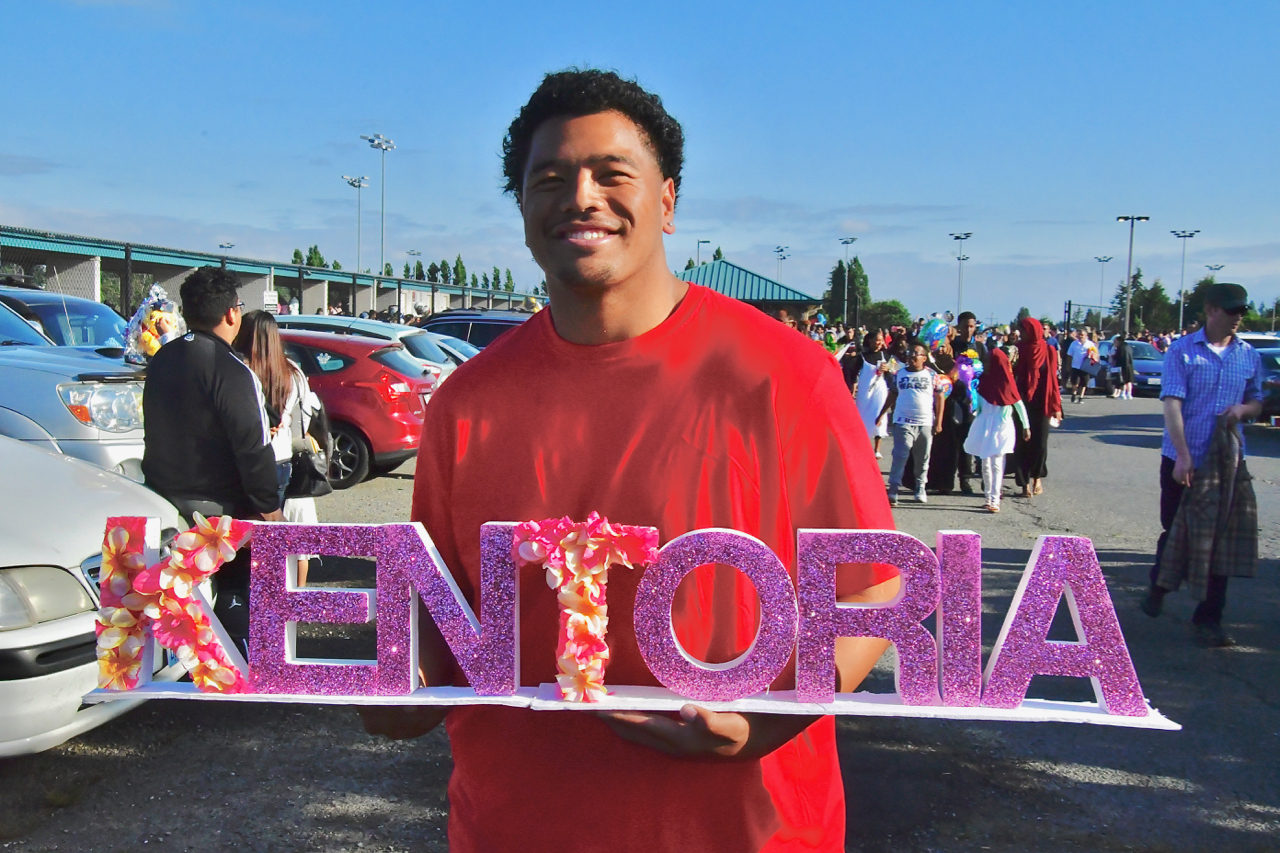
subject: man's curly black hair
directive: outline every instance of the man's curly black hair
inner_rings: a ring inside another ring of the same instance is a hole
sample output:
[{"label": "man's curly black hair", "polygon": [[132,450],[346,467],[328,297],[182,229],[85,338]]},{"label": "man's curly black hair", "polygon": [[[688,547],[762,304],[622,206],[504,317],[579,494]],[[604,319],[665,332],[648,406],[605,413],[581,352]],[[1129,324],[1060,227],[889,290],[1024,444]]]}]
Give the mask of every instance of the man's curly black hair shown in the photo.
[{"label": "man's curly black hair", "polygon": [[672,178],[678,199],[683,161],[683,133],[680,123],[667,113],[659,97],[642,89],[635,80],[628,80],[611,71],[571,68],[547,75],[511,124],[502,145],[502,153],[505,188],[521,205],[523,175],[536,129],[548,119],[564,116],[577,117],[612,111],[625,115],[640,128],[656,158],[663,177]]}]

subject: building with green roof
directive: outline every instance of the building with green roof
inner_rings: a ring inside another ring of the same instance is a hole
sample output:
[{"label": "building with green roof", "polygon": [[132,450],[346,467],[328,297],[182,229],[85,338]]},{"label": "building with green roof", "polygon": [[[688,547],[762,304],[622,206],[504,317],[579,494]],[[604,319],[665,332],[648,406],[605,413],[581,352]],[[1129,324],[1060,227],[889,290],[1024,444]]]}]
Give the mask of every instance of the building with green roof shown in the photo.
[{"label": "building with green roof", "polygon": [[725,260],[716,260],[675,273],[683,280],[705,286],[719,293],[748,303],[773,316],[778,316],[778,311],[785,311],[789,315],[798,319],[807,318],[818,310],[821,304],[821,299],[799,291]]}]

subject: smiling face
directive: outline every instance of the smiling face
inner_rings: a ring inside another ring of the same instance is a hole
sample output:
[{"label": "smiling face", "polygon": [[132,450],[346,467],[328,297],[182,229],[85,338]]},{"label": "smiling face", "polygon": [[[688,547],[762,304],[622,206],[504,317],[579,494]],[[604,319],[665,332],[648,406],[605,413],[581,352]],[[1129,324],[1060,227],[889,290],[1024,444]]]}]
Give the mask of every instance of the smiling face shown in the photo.
[{"label": "smiling face", "polygon": [[548,284],[558,283],[570,288],[607,288],[647,274],[668,275],[662,236],[674,232],[675,189],[673,180],[663,177],[657,159],[640,129],[624,115],[613,111],[579,117],[560,117],[543,122],[534,134],[521,194],[526,244],[548,278]]}]

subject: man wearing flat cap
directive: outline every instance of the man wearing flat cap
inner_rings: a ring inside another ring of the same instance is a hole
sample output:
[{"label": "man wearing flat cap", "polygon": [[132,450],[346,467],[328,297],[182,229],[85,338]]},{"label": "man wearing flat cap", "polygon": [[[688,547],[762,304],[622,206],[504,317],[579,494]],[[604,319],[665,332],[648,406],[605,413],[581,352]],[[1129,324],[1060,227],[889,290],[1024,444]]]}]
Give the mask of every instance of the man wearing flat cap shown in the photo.
[{"label": "man wearing flat cap", "polygon": [[[1244,444],[1241,423],[1261,415],[1262,373],[1260,354],[1236,335],[1241,319],[1248,309],[1246,289],[1237,284],[1221,282],[1211,285],[1205,299],[1205,321],[1202,328],[1173,342],[1165,358],[1161,390],[1165,423],[1160,474],[1162,533],[1158,541],[1149,594],[1142,604],[1143,611],[1153,617],[1160,614],[1164,594],[1170,590],[1168,569],[1162,576],[1161,564],[1179,508],[1195,479],[1219,475],[1211,450],[1220,421],[1225,431],[1220,438],[1239,437],[1232,455],[1243,469]],[[1201,646],[1220,647],[1233,645],[1221,626],[1228,576],[1218,564],[1203,579],[1203,597],[1192,618],[1194,638]],[[1241,539],[1253,538],[1253,562],[1256,566],[1256,515],[1250,531],[1241,530]],[[1231,574],[1249,575],[1247,570]],[[1157,582],[1164,577],[1166,586]]]}]

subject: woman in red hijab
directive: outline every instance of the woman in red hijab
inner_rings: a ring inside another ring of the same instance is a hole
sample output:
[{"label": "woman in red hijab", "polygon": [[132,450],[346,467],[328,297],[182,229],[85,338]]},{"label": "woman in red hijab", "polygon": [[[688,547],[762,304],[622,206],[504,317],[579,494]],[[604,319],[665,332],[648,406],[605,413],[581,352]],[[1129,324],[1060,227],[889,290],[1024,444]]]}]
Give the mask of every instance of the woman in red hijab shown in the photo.
[{"label": "woman in red hijab", "polygon": [[1047,443],[1051,419],[1062,419],[1062,406],[1059,382],[1059,363],[1057,349],[1048,345],[1042,324],[1033,318],[1024,318],[1021,322],[1021,340],[1018,345],[1018,362],[1014,372],[1019,393],[1026,406],[1030,423],[1029,437],[1017,440],[1015,451],[1015,478],[1025,497],[1043,493],[1042,479],[1047,475]]},{"label": "woman in red hijab", "polygon": [[1005,455],[1014,451],[1016,435],[1012,417],[1017,416],[1024,439],[1029,437],[1027,413],[1018,391],[1007,355],[999,347],[985,356],[983,374],[976,379],[977,393],[973,399],[974,410],[976,415],[964,444],[964,451],[980,458],[986,510],[998,513],[1001,499],[1001,486],[1004,474]]}]

